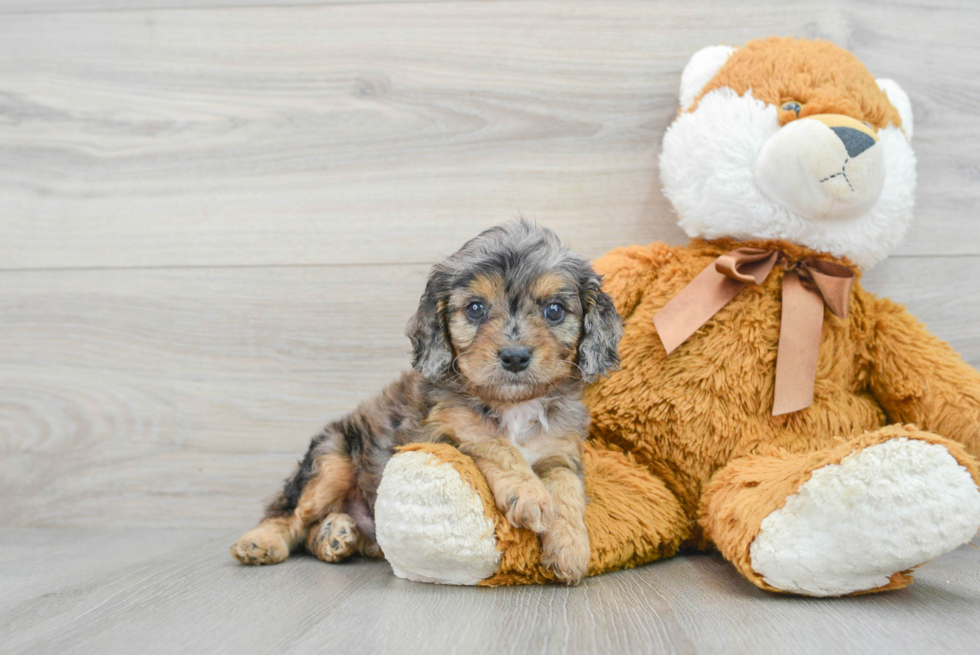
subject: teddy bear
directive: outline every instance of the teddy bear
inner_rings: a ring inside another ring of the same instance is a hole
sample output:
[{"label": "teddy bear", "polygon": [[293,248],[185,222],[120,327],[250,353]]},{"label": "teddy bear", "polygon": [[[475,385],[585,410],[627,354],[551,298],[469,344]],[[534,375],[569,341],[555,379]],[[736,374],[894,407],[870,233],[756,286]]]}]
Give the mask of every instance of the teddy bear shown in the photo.
[{"label": "teddy bear", "polygon": [[[717,549],[748,581],[765,590],[813,596],[836,596],[900,588],[912,582],[912,569],[970,540],[980,526],[980,375],[899,305],[863,290],[859,278],[900,243],[912,215],[916,178],[911,104],[898,83],[876,78],[849,52],[826,41],[768,37],[739,47],[711,46],[696,53],[682,71],[679,114],[665,133],[660,161],[662,185],[691,241],[682,247],[658,243],[617,248],[594,263],[624,322],[620,369],[590,386],[585,395],[593,418],[584,454],[591,575],[653,562],[684,549]],[[396,576],[445,584],[490,585],[547,583],[558,578],[540,564],[538,537],[506,522],[474,462],[446,444],[413,444],[392,458],[383,475],[375,510],[378,541]]]}]

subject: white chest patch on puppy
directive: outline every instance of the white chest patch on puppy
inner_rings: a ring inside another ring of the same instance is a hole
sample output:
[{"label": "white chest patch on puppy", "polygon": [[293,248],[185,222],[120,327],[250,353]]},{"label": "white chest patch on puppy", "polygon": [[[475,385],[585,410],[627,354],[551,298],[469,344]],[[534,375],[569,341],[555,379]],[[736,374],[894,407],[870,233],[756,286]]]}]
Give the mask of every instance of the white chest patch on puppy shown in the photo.
[{"label": "white chest patch on puppy", "polygon": [[506,436],[514,445],[519,447],[523,445],[531,438],[540,432],[549,430],[545,406],[541,400],[532,400],[514,405],[500,412],[499,424]]}]

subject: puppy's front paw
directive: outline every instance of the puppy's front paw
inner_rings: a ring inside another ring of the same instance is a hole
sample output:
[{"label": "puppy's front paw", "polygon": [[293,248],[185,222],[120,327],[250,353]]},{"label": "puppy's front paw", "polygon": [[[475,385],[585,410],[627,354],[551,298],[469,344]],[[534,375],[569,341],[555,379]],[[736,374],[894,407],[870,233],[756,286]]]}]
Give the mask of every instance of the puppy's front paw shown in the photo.
[{"label": "puppy's front paw", "polygon": [[587,573],[590,555],[588,534],[584,524],[576,527],[563,520],[559,520],[547,531],[541,535],[542,552],[541,559],[543,565],[554,572],[561,580],[570,585],[577,585]]},{"label": "puppy's front paw", "polygon": [[522,483],[508,493],[506,499],[506,504],[501,508],[506,514],[508,521],[516,527],[523,527],[540,534],[548,527],[555,518],[556,512],[553,500],[547,490],[539,481],[528,481]]},{"label": "puppy's front paw", "polygon": [[287,543],[277,531],[260,526],[246,533],[231,548],[231,555],[242,564],[254,565],[276,564],[286,560],[289,554],[289,548]]}]

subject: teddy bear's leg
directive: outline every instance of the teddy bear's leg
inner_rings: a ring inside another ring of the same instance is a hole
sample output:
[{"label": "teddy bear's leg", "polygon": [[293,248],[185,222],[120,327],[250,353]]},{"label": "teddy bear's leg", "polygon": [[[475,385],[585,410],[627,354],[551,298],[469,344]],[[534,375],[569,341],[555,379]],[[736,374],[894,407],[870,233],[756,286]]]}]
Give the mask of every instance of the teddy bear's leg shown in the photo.
[{"label": "teddy bear's leg", "polygon": [[801,454],[783,452],[738,458],[716,473],[704,490],[699,519],[706,535],[746,578],[763,589],[817,596],[835,596],[899,588],[913,582],[910,570],[971,540],[980,525],[980,479],[975,461],[961,445],[910,426],[893,425],[847,441],[827,450]]},{"label": "teddy bear's leg", "polygon": [[[377,539],[396,575],[407,579],[448,584],[490,585],[531,584],[559,581],[553,572],[541,565],[539,536],[528,530],[515,528],[497,508],[489,487],[472,460],[446,444],[414,444],[392,458],[384,472],[375,507]],[[583,456],[587,491],[586,523],[589,535],[589,575],[638,565],[673,554],[689,533],[688,522],[678,502],[662,481],[624,455],[594,448],[587,443]]]}]

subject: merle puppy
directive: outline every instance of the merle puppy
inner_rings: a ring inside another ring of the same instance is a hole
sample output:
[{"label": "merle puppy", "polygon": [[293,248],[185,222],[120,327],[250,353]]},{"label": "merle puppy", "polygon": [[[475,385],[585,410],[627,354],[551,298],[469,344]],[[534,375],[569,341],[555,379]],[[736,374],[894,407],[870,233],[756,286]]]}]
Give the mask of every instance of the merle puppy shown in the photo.
[{"label": "merle puppy", "polygon": [[413,370],[313,438],[306,455],[277,498],[267,507],[264,520],[232,546],[233,557],[246,564],[280,563],[301,543],[321,560],[334,563],[356,552],[369,556],[383,556],[374,538],[373,510],[382,471],[397,447],[412,442],[450,442],[472,457],[487,479],[496,501],[511,523],[541,535],[542,562],[569,584],[577,583],[586,573],[589,555],[581,449],[589,424],[589,412],[580,399],[584,385],[618,364],[617,346],[623,330],[610,297],[600,289],[600,279],[585,259],[567,249],[551,231],[523,220],[488,229],[432,270],[418,309],[406,328],[414,349]]}]

